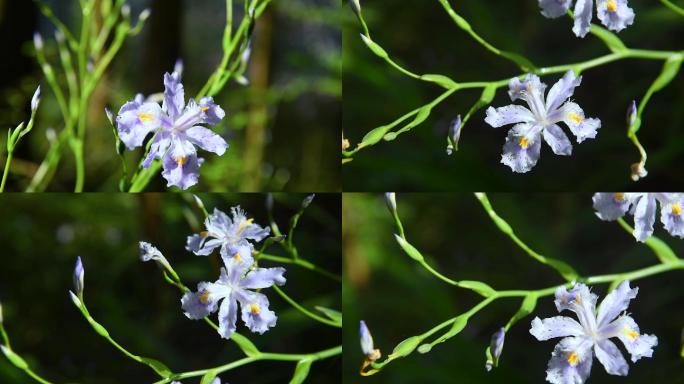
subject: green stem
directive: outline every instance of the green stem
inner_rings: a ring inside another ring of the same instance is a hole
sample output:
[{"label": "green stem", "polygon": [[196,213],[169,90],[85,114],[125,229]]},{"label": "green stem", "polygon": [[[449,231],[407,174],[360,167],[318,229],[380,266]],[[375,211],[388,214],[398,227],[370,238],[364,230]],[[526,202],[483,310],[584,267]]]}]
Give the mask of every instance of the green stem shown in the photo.
[{"label": "green stem", "polygon": [[545,257],[532,249],[517,236],[511,226],[495,212],[485,193],[476,193],[475,195],[482,205],[485,210],[499,230],[505,234],[517,245],[530,256],[537,261],[554,269],[568,281],[574,280],[579,276],[572,267],[562,261]]},{"label": "green stem", "polygon": [[341,324],[330,319],[319,316],[305,308],[291,298],[286,294],[277,286],[273,285],[273,289],[284,299],[291,305],[296,309],[308,317],[312,319],[327,325],[335,327],[341,328]]},{"label": "green stem", "polygon": [[285,257],[266,254],[261,253],[257,256],[257,260],[263,259],[280,263],[289,264],[293,264],[318,273],[329,278],[337,281],[341,281],[341,277],[320,267],[317,266],[311,262],[300,258],[296,259]]},{"label": "green stem", "polygon": [[342,353],[342,345],[309,354],[288,354],[266,353],[260,353],[252,357],[248,357],[223,365],[212,368],[193,371],[176,374],[169,378],[155,382],[154,384],[164,384],[176,380],[202,376],[211,371],[219,374],[253,362],[262,361],[299,361],[303,359],[310,359],[313,361],[321,360],[338,355]]},{"label": "green stem", "polygon": [[5,164],[1,183],[0,184],[0,193],[4,192],[5,185],[12,159],[13,155],[13,154],[10,150],[7,154],[7,156]]},{"label": "green stem", "polygon": [[660,0],[661,3],[673,11],[681,16],[684,16],[684,8],[682,8],[672,3],[671,1],[667,0]]}]

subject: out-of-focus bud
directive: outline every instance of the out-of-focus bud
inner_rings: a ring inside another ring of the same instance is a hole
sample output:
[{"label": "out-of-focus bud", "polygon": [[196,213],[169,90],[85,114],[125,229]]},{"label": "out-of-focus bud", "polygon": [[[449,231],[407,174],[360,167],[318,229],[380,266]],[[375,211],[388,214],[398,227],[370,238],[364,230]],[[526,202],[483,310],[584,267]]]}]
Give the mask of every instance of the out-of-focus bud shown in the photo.
[{"label": "out-of-focus bud", "polygon": [[76,295],[80,298],[82,298],[84,289],[84,269],[81,258],[82,257],[78,256],[76,262],[73,277],[74,287]]},{"label": "out-of-focus bud", "polygon": [[395,213],[397,208],[396,201],[396,194],[393,192],[386,192],[385,195],[385,201],[389,210],[393,214]]},{"label": "out-of-focus bud", "polygon": [[51,144],[55,143],[57,139],[57,135],[55,130],[51,127],[48,127],[45,132],[46,138],[50,144]]},{"label": "out-of-focus bud", "polygon": [[128,4],[124,4],[121,9],[121,13],[124,18],[126,18],[130,17],[131,9],[129,5]]},{"label": "out-of-focus bud", "polygon": [[40,101],[41,90],[41,86],[39,85],[33,95],[31,102],[31,109],[32,111],[36,111],[39,105]]},{"label": "out-of-focus bud", "polygon": [[57,29],[54,34],[56,41],[61,44],[62,43],[64,43],[65,39],[65,37],[62,31],[58,29]]},{"label": "out-of-focus bud", "polygon": [[301,206],[302,210],[307,208],[311,203],[315,197],[315,194],[310,194],[304,199]]},{"label": "out-of-focus bud", "polygon": [[498,366],[498,361],[502,353],[505,337],[505,329],[506,328],[502,327],[492,335],[490,346],[490,351],[492,359],[491,361],[487,360],[485,367],[488,372],[494,367]]},{"label": "out-of-focus bud", "polygon": [[140,13],[138,21],[139,22],[141,23],[146,21],[149,17],[151,14],[151,10],[148,8],[146,8]]},{"label": "out-of-focus bud", "polygon": [[42,36],[37,32],[35,32],[33,36],[34,45],[36,50],[38,51],[42,50],[44,46]]},{"label": "out-of-focus bud", "polygon": [[636,102],[633,100],[629,106],[627,110],[626,118],[627,126],[630,127],[633,125],[636,119],[637,115],[637,109]]},{"label": "out-of-focus bud", "polygon": [[458,143],[460,138],[461,132],[462,122],[461,117],[459,114],[451,123],[449,127],[447,151],[447,155],[452,155],[453,152],[458,150]]},{"label": "out-of-focus bud", "polygon": [[178,77],[182,76],[182,74],[184,70],[184,64],[183,60],[179,58],[180,59],[177,59],[174,65],[174,70],[172,71],[176,73],[180,76]]},{"label": "out-of-focus bud", "polygon": [[352,8],[352,9],[357,15],[361,13],[361,7],[359,1],[360,0],[349,0],[350,7]]},{"label": "out-of-focus bud", "polygon": [[381,357],[381,353],[379,349],[375,349],[373,339],[371,334],[364,320],[360,320],[360,338],[361,348],[368,361],[372,362],[377,360]]},{"label": "out-of-focus bud", "polygon": [[113,112],[108,108],[106,106],[105,111],[107,118],[112,126],[115,126]]}]

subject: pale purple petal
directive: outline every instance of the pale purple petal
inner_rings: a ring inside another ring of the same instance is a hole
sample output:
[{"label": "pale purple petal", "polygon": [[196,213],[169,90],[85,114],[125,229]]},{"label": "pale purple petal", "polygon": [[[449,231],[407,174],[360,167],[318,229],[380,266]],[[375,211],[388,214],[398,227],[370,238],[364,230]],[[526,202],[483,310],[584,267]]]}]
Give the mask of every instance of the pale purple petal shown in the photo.
[{"label": "pale purple petal", "polygon": [[609,340],[602,340],[594,345],[594,351],[599,362],[603,365],[606,370],[606,372],[612,375],[624,376],[628,375],[629,367],[622,354],[614,343]]},{"label": "pale purple petal", "polygon": [[628,308],[629,302],[637,296],[638,292],[638,287],[630,288],[629,281],[626,280],[621,282],[618,286],[605,297],[601,303],[598,310],[597,321],[599,327],[612,321],[622,312]]},{"label": "pale purple petal", "polygon": [[245,271],[253,264],[254,260],[252,254],[253,246],[246,241],[243,241],[238,244],[232,245],[224,245],[221,249],[221,254],[224,264],[229,268],[236,268]]},{"label": "pale purple petal", "polygon": [[287,279],[282,275],[285,273],[285,269],[281,267],[277,267],[275,268],[258,268],[248,273],[240,284],[241,287],[249,289],[260,289],[270,287],[275,284],[278,285],[284,285]]},{"label": "pale purple petal", "polygon": [[223,300],[223,301],[220,307],[218,316],[219,322],[219,327],[218,331],[221,336],[226,339],[229,339],[236,330],[237,315],[238,313],[237,302],[235,298],[231,296]]},{"label": "pale purple petal", "polygon": [[673,236],[684,238],[684,197],[680,194],[676,194],[675,198],[665,203],[661,203],[661,221],[663,224],[665,229]]},{"label": "pale purple petal", "polygon": [[129,150],[133,149],[142,145],[146,136],[151,132],[161,126],[161,119],[162,111],[158,104],[154,103],[147,103],[141,104],[136,101],[126,102],[120,110],[116,120],[117,129],[119,137]]},{"label": "pale purple petal", "polygon": [[199,105],[201,109],[202,113],[201,118],[202,118],[202,122],[213,126],[219,123],[225,116],[225,112],[219,105],[215,104],[212,97],[205,97],[200,100]]},{"label": "pale purple petal", "polygon": [[634,213],[634,218],[635,222],[633,234],[639,242],[645,242],[646,239],[652,235],[654,222],[656,217],[656,199],[649,194],[644,194],[638,200]]},{"label": "pale purple petal", "polygon": [[611,30],[618,32],[625,28],[633,23],[635,17],[635,13],[627,4],[627,0],[597,0],[597,11],[598,17],[604,26]]},{"label": "pale purple petal", "polygon": [[543,320],[536,316],[532,322],[530,332],[534,337],[541,341],[559,337],[576,336],[581,336],[584,332],[582,327],[578,322],[571,318],[563,316],[558,316],[554,317],[543,319]]},{"label": "pale purple petal", "polygon": [[530,171],[536,164],[539,158],[540,153],[541,139],[540,129],[528,124],[518,124],[509,131],[504,145],[501,163],[510,167],[514,172],[523,173]]},{"label": "pale purple petal", "polygon": [[194,100],[191,99],[188,104],[185,108],[180,115],[175,118],[172,125],[175,131],[180,132],[184,132],[197,124],[201,123],[201,116],[202,114],[200,106],[196,104]]},{"label": "pale purple petal", "polygon": [[164,156],[162,164],[163,166],[162,176],[167,180],[167,186],[176,186],[184,190],[198,183],[200,162],[194,148],[190,142],[182,140],[176,139],[173,143],[166,156]]},{"label": "pale purple petal", "polygon": [[577,37],[584,37],[590,30],[591,26],[591,22],[593,11],[593,0],[577,0],[574,10],[574,22],[573,31]]},{"label": "pale purple petal", "polygon": [[564,155],[569,156],[572,152],[572,145],[570,141],[567,136],[559,126],[555,124],[546,127],[543,131],[543,138],[549,145],[552,149],[555,154],[560,155]]},{"label": "pale purple petal", "polygon": [[226,142],[221,136],[206,128],[201,126],[193,126],[186,131],[185,133],[189,141],[207,151],[214,152],[220,156],[224,154],[229,145]]},{"label": "pale purple petal", "polygon": [[216,311],[219,298],[209,292],[214,285],[210,283],[203,282],[198,285],[198,292],[186,292],[181,299],[182,309],[187,317],[194,320],[201,319]]},{"label": "pale purple petal", "polygon": [[152,161],[156,159],[161,159],[165,155],[171,144],[171,137],[169,133],[161,131],[163,132],[157,132],[153,139],[150,149],[147,155],[142,164],[143,168],[147,168],[151,165]]},{"label": "pale purple petal", "polygon": [[361,320],[360,322],[360,326],[359,330],[360,334],[360,340],[362,352],[367,356],[372,354],[374,350],[374,343],[370,332],[366,325],[365,321]]},{"label": "pale purple petal", "polygon": [[658,345],[658,340],[655,335],[641,334],[639,327],[633,319],[628,315],[621,316],[612,323],[605,327],[601,331],[603,337],[618,337],[624,345],[631,356],[631,361],[635,362],[644,357],[652,357],[654,347]]},{"label": "pale purple petal", "polygon": [[613,221],[625,215],[625,214],[629,209],[632,202],[625,193],[595,193],[592,199],[593,203],[593,207],[596,211],[596,215],[602,220],[607,221]]},{"label": "pale purple petal", "polygon": [[571,0],[539,0],[539,7],[540,5],[542,15],[548,18],[557,18],[562,16],[566,14],[571,4]]},{"label": "pale purple petal", "polygon": [[182,112],[185,106],[184,88],[180,81],[180,75],[175,72],[173,74],[165,73],[164,78],[164,84],[165,88],[164,95],[163,108],[171,118],[175,120]]},{"label": "pale purple petal", "polygon": [[567,102],[559,110],[562,115],[561,120],[569,127],[571,131],[576,137],[578,144],[588,138],[595,138],[598,130],[601,126],[600,120],[593,118],[586,118],[582,109],[575,102]]},{"label": "pale purple petal", "polygon": [[560,341],[555,347],[548,365],[546,380],[553,384],[583,384],[588,378],[590,374],[592,364],[593,356],[591,349],[592,342],[580,337],[569,337]]},{"label": "pale purple petal", "polygon": [[485,122],[491,126],[497,128],[505,125],[521,123],[532,122],[535,120],[533,114],[526,108],[521,105],[510,105],[498,108],[491,107],[487,108]]},{"label": "pale purple petal", "polygon": [[581,84],[582,76],[577,77],[572,70],[568,70],[561,79],[556,82],[550,89],[546,99],[546,107],[547,111],[553,111],[563,104],[566,100],[572,96],[575,88]]},{"label": "pale purple petal", "polygon": [[238,297],[240,301],[242,315],[242,319],[248,328],[253,332],[262,334],[270,328],[275,326],[277,321],[277,317],[273,311],[269,310],[269,302],[265,295],[259,293],[243,290]]}]

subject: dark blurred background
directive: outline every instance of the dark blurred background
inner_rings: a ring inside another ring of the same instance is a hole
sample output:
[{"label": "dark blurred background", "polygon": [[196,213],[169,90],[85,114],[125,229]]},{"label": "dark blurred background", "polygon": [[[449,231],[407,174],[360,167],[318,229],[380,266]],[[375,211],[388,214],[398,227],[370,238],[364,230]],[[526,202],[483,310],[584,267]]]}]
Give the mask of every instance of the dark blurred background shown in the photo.
[{"label": "dark blurred background", "polygon": [[[394,240],[394,224],[381,196],[368,194],[345,194],[343,201],[343,306],[345,318],[344,339],[344,383],[543,383],[549,357],[557,341],[539,342],[529,334],[530,322],[536,316],[543,318],[557,315],[552,296],[540,298],[533,314],[517,322],[507,334],[499,367],[487,373],[485,369],[485,350],[493,333],[507,322],[520,306],[519,299],[499,299],[472,317],[462,333],[422,355],[416,352],[408,357],[395,360],[374,376],[364,378],[358,375],[363,357],[359,345],[358,320],[365,319],[377,345],[386,357],[402,339],[427,331],[440,323],[472,308],[482,298],[468,291],[452,287],[432,276],[404,253]],[[497,229],[473,194],[397,194],[397,205],[409,241],[421,251],[431,265],[450,278],[484,281],[496,289],[539,289],[563,283],[555,271],[536,262]],[[522,240],[539,253],[568,262],[583,276],[623,272],[645,267],[659,262],[648,247],[639,243],[616,223],[600,221],[594,214],[590,194],[488,194],[494,209],[511,225]],[[632,282],[640,291],[628,309],[644,333],[657,334],[659,341],[652,358],[645,358],[630,364],[629,377],[610,376],[595,359],[589,383],[684,383],[684,359],[680,358],[681,335],[684,324],[684,309],[682,297],[682,271],[675,271]],[[658,220],[654,234],[673,248],[680,257],[684,254],[684,240],[670,237]],[[607,284],[592,286],[601,300],[606,294]]]},{"label": "dark blurred background", "polygon": [[[4,219],[0,231],[3,247],[0,271],[0,292],[5,324],[14,349],[29,361],[36,371],[52,382],[109,383],[150,383],[159,379],[152,370],[127,358],[94,332],[69,299],[75,257],[81,255],[85,268],[85,299],[92,316],[107,328],[114,338],[133,353],[160,360],[176,371],[203,369],[227,363],[243,356],[234,343],[223,339],[202,321],[193,321],[185,318],[180,306],[180,291],[165,282],[155,263],[141,263],[138,258],[137,241],[149,241],[160,249],[187,285],[194,289],[199,281],[214,281],[219,274],[220,261],[217,256],[197,257],[184,250],[186,236],[199,231],[195,223],[199,213],[189,194],[145,194],[136,196],[119,194],[50,194],[39,198],[14,194],[0,198],[0,214]],[[296,311],[271,289],[266,293],[278,318],[278,325],[263,335],[253,334],[238,320],[238,331],[249,338],[263,351],[286,353],[308,353],[340,345],[340,330],[316,322]],[[340,198],[336,195],[319,194],[302,217],[294,238],[301,256],[335,273],[340,274]],[[318,305],[340,309],[340,283],[295,266],[286,266],[287,283],[282,289],[308,309]],[[223,383],[286,383],[294,371],[295,363],[270,361],[250,364],[220,375]],[[262,226],[268,223],[263,194],[246,195],[200,195],[208,209],[218,208],[228,213],[231,206],[240,205]],[[287,231],[289,217],[298,210],[304,195],[275,194],[275,221],[283,232]],[[341,376],[341,360],[339,356],[314,363],[307,383],[331,383]],[[31,380],[3,357],[0,361],[0,383],[26,383]],[[270,247],[268,253],[284,255],[278,247]],[[273,262],[262,261],[263,266],[276,266]],[[182,381],[186,383],[200,382],[197,378]]]},{"label": "dark blurred background", "polygon": [[[253,38],[252,60],[246,74],[253,85],[243,86],[231,81],[214,99],[227,111],[227,118],[215,129],[231,144],[228,151],[222,158],[206,152],[198,190],[224,191],[228,190],[249,191],[275,190],[304,191],[334,191],[340,189],[338,145],[341,114],[341,34],[339,28],[340,9],[334,0],[292,0],[287,2],[273,1],[256,25]],[[121,173],[121,164],[114,151],[114,139],[103,109],[107,105],[115,112],[137,93],[149,94],[163,91],[162,74],[172,71],[176,59],[181,58],[185,61],[184,82],[187,98],[197,93],[221,60],[222,52],[221,43],[225,22],[225,2],[205,0],[129,0],[134,21],[145,7],[151,8],[152,14],[140,35],[128,39],[92,99],[88,116],[86,156],[86,190],[116,190]],[[11,128],[28,119],[30,98],[38,83],[43,83],[43,99],[35,129],[19,146],[12,165],[8,189],[24,189],[47,150],[46,128],[51,127],[60,132],[63,124],[56,102],[35,60],[32,37],[34,31],[40,31],[46,40],[48,57],[57,71],[60,67],[53,35],[54,28],[31,1],[0,0],[0,38],[4,59],[0,64],[0,127]],[[81,11],[77,1],[45,0],[73,31],[79,32]],[[50,190],[73,190],[73,156],[67,150]],[[165,190],[165,181],[159,175],[147,190]],[[143,152],[139,149],[126,153],[132,167]],[[235,1],[235,25],[242,17],[243,1]]]},{"label": "dark blurred background", "polygon": [[[625,113],[629,102],[640,99],[660,72],[662,61],[624,60],[583,72],[583,85],[577,88],[573,97],[589,117],[599,117],[603,124],[596,138],[577,145],[573,136],[573,154],[569,157],[556,156],[545,143],[537,166],[527,174],[516,174],[499,162],[508,127],[495,129],[484,123],[485,108],[474,114],[463,130],[458,151],[450,157],[445,153],[448,124],[459,114],[464,116],[480,95],[480,90],[459,91],[438,106],[424,123],[391,142],[382,142],[357,153],[352,162],[343,166],[344,190],[467,191],[480,190],[525,191],[662,190],[684,185],[684,174],[677,169],[684,155],[684,110],[680,107],[684,98],[684,77],[680,74],[668,87],[654,95],[644,114],[639,137],[649,154],[647,166],[649,176],[635,184],[630,180],[630,165],[640,160],[638,152],[626,135]],[[486,50],[455,25],[438,1],[412,0],[362,1],[362,8],[372,36],[397,62],[416,73],[441,73],[461,82],[501,80],[521,73],[516,66]],[[433,100],[444,90],[440,87],[411,79],[399,73],[373,54],[360,39],[361,28],[352,11],[347,7],[343,36],[344,133],[354,148],[365,133]],[[498,48],[523,54],[540,67],[584,61],[610,52],[593,34],[579,40],[572,32],[572,20],[568,17],[552,20],[541,16],[537,1],[496,1],[463,0],[449,2],[481,36]],[[648,49],[681,50],[684,27],[681,17],[657,2],[633,0],[628,3],[636,12],[635,23],[617,35],[630,47]],[[501,106],[511,104],[505,89],[501,87],[491,105]],[[541,79],[550,86],[563,74],[554,74]]]}]

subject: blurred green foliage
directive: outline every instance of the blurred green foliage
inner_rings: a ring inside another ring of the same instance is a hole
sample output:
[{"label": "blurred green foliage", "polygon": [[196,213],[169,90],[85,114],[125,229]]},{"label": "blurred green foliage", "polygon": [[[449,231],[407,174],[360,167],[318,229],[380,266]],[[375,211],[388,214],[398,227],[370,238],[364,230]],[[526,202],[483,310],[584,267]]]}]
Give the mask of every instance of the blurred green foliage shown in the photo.
[{"label": "blurred green foliage", "polygon": [[[203,369],[223,364],[244,356],[232,342],[224,340],[204,322],[188,320],[181,311],[179,290],[165,282],[155,263],[141,263],[138,258],[138,241],[149,241],[160,249],[188,286],[194,289],[199,281],[213,280],[219,275],[220,261],[217,256],[197,257],[185,250],[186,236],[199,231],[203,219],[189,194],[148,194],[132,195],[99,193],[77,196],[72,194],[8,195],[0,197],[0,213],[4,219],[0,231],[3,247],[0,263],[0,300],[13,349],[26,358],[38,373],[55,382],[103,383],[149,383],[158,379],[149,368],[126,358],[93,331],[69,299],[75,257],[81,255],[85,269],[85,297],[91,314],[106,327],[114,338],[132,352],[160,360],[176,371]],[[237,330],[249,338],[263,351],[286,353],[308,353],[340,345],[340,330],[316,322],[297,311],[272,291],[267,293],[278,318],[278,325],[263,335],[253,334],[240,323]],[[301,256],[335,273],[340,274],[340,199],[338,195],[319,194],[302,217],[296,231],[295,243]],[[287,281],[283,291],[312,311],[316,305],[340,309],[340,283],[295,266],[285,266]],[[220,375],[225,383],[285,383],[293,375],[295,364],[282,362],[257,362]],[[227,195],[200,195],[209,211],[216,207],[227,212],[231,206],[241,205],[257,223],[268,225],[264,194]],[[286,233],[289,217],[298,210],[304,195],[275,194],[274,217],[282,231]],[[314,363],[307,383],[329,383],[341,374],[341,358],[336,357]],[[0,361],[0,383],[26,383],[30,380],[3,357]],[[286,256],[276,245],[267,252]],[[274,262],[262,261],[263,266],[276,266]]]},{"label": "blurred green foliage", "polygon": [[[357,374],[363,360],[359,344],[358,321],[364,319],[373,334],[375,345],[386,356],[403,339],[424,332],[441,322],[466,311],[481,300],[476,294],[450,286],[435,278],[404,253],[394,240],[394,224],[381,195],[361,194],[345,194],[343,201],[343,308],[345,316],[344,336],[344,383],[542,383],[555,341],[539,342],[529,334],[529,325],[534,316],[549,317],[557,314],[552,297],[540,298],[535,311],[512,327],[507,335],[499,366],[489,373],[485,372],[485,352],[492,334],[518,310],[520,299],[499,299],[474,316],[460,334],[423,355],[417,353],[392,362],[376,375],[364,378]],[[499,231],[472,194],[406,194],[397,194],[398,210],[408,239],[438,271],[451,278],[483,281],[496,289],[536,289],[563,283],[554,271],[536,262]],[[594,214],[590,194],[500,194],[488,194],[496,212],[511,225],[522,240],[539,253],[568,262],[583,276],[621,272],[656,264],[658,260],[648,247],[639,243],[616,223],[600,221]],[[654,356],[631,365],[628,378],[609,376],[596,360],[589,383],[684,383],[684,360],[679,356],[684,314],[682,304],[681,273],[677,271],[633,282],[639,289],[639,295],[628,308],[643,331],[656,334],[659,340]],[[658,222],[655,231],[680,257],[684,254],[684,241],[667,235]],[[607,290],[606,284],[592,287],[602,299]]]},{"label": "blurred green foliage", "polygon": [[[583,83],[573,96],[589,116],[601,118],[602,126],[596,139],[576,144],[571,157],[555,156],[544,143],[539,164],[528,174],[515,174],[499,161],[508,128],[494,129],[484,123],[485,108],[474,114],[463,130],[458,151],[450,157],[445,153],[448,125],[459,113],[463,116],[479,97],[480,90],[459,91],[433,110],[427,121],[391,142],[382,142],[356,154],[353,161],[343,166],[343,183],[346,190],[515,191],[591,191],[599,189],[626,189],[661,190],[684,184],[684,176],[677,170],[684,153],[684,143],[681,128],[684,123],[684,110],[678,107],[684,99],[684,82],[681,74],[666,88],[655,95],[645,111],[639,137],[649,154],[648,164],[649,176],[635,185],[630,179],[630,165],[639,160],[639,153],[626,136],[625,112],[630,101],[641,98],[662,68],[661,61],[630,60],[617,62],[583,72]],[[361,6],[372,36],[400,65],[417,73],[437,73],[446,75],[459,82],[500,80],[520,74],[515,65],[487,51],[454,24],[437,0],[386,0],[382,1],[362,1]],[[367,132],[433,100],[444,90],[436,86],[411,79],[399,73],[370,52],[359,36],[362,29],[351,10],[347,9],[343,33],[343,82],[345,93],[343,104],[343,129],[353,148]],[[571,32],[572,20],[566,17],[553,20],[544,18],[540,13],[537,1],[493,1],[463,0],[449,2],[481,36],[498,48],[523,54],[539,66],[550,66],[587,60],[609,53],[602,42],[592,35],[580,40]],[[618,34],[628,47],[649,49],[680,50],[684,27],[683,18],[657,2],[629,1],[636,13],[635,23]],[[504,89],[500,89],[491,105],[502,106],[511,103]],[[550,87],[561,75],[551,75],[542,78]]]},{"label": "blurred green foliage", "polygon": [[[200,154],[207,160],[201,169],[200,184],[194,189],[209,191],[335,191],[340,189],[339,160],[337,149],[341,116],[341,37],[339,27],[340,10],[334,0],[294,0],[286,2],[273,1],[266,15],[259,19],[252,40],[252,61],[246,73],[248,79],[257,71],[268,81],[265,93],[251,85],[244,86],[231,81],[214,99],[227,111],[227,118],[214,129],[229,141],[230,148],[222,158],[210,153]],[[225,23],[225,2],[205,0],[128,0],[135,16],[146,7],[151,7],[152,14],[141,34],[128,40],[93,97],[88,114],[86,153],[86,190],[117,191],[122,166],[115,152],[112,131],[103,109],[107,105],[115,112],[138,92],[147,95],[163,91],[162,73],[172,70],[175,60],[181,57],[185,64],[183,79],[187,99],[197,93],[218,64],[222,56],[221,41]],[[34,30],[40,31],[46,39],[46,50],[55,68],[60,68],[52,26],[29,1],[19,2],[0,0],[0,41],[7,49],[8,60],[0,66],[0,127],[13,127],[27,118],[28,103],[35,86],[43,80],[35,60],[31,38]],[[9,189],[23,191],[49,146],[45,135],[49,126],[60,132],[63,127],[57,104],[51,92],[46,86],[36,127],[19,148],[12,166]],[[76,32],[80,27],[80,9],[77,0],[49,1],[58,16]],[[57,191],[73,190],[73,158],[66,150],[59,170],[49,189]],[[166,183],[159,174],[147,189],[153,191],[166,191]],[[142,150],[125,153],[131,170],[137,166]],[[234,1],[236,24],[242,16],[243,1]],[[250,128],[257,139],[247,146]],[[246,166],[247,157],[257,163]],[[262,46],[265,54],[254,56]],[[0,145],[4,145],[5,137],[1,134]]]}]

